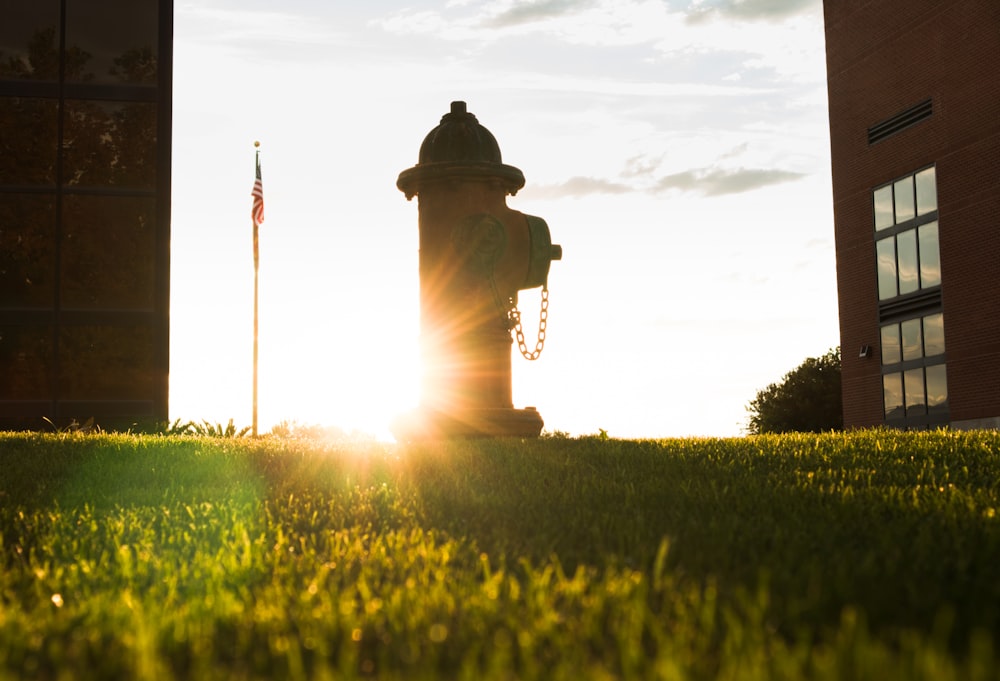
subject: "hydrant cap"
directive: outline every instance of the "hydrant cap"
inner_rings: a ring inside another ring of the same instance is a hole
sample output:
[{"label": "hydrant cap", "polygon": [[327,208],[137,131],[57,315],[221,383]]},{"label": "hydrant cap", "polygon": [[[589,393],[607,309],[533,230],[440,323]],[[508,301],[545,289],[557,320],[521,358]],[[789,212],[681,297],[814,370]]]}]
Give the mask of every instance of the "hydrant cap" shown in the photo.
[{"label": "hydrant cap", "polygon": [[450,112],[442,116],[440,124],[428,133],[421,145],[417,165],[400,173],[396,186],[407,195],[408,199],[419,192],[421,185],[430,180],[452,179],[489,178],[500,180],[508,193],[514,194],[526,183],[523,174],[518,168],[503,164],[499,145],[491,132],[479,123],[475,116],[468,112],[464,101],[453,101]]}]

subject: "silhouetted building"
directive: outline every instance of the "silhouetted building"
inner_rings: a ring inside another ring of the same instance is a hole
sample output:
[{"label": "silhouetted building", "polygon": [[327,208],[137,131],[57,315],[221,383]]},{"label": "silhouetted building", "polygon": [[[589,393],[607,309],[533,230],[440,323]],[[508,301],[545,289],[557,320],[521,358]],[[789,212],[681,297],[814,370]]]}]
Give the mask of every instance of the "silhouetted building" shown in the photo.
[{"label": "silhouetted building", "polygon": [[849,428],[883,424],[911,429],[950,424],[956,427],[1000,427],[1000,3],[996,0],[866,0],[855,2],[824,0],[843,382],[844,425]]},{"label": "silhouetted building", "polygon": [[117,428],[167,419],[168,357],[171,102],[173,9],[171,0],[0,0],[0,428],[45,428],[45,417],[60,426],[92,417],[103,428]]}]

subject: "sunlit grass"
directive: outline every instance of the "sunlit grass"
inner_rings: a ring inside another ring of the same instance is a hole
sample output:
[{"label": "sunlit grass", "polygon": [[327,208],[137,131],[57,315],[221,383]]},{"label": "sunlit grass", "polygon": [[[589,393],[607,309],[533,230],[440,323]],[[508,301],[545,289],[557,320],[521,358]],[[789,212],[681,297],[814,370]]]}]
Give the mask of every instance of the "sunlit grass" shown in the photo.
[{"label": "sunlit grass", "polygon": [[275,679],[279,678],[758,679],[988,679],[1000,677],[994,657],[1000,629],[1000,437],[995,433],[871,433],[652,441],[551,437],[536,441],[490,440],[406,446],[315,439],[0,433],[0,678]]}]

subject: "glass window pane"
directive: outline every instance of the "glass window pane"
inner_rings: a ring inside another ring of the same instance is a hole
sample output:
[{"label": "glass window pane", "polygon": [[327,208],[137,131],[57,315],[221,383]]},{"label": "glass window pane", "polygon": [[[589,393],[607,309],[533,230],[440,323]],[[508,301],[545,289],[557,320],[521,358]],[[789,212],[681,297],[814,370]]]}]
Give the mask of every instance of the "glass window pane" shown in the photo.
[{"label": "glass window pane", "polygon": [[921,320],[918,318],[905,321],[900,325],[901,331],[902,357],[904,361],[919,359],[923,356],[921,337]]},{"label": "glass window pane", "polygon": [[903,419],[903,408],[902,374],[898,373],[883,375],[883,387],[885,411],[885,415],[886,419]]},{"label": "glass window pane", "polygon": [[945,343],[943,321],[943,314],[940,313],[923,317],[924,355],[928,357],[944,354],[945,350]]},{"label": "glass window pane", "polygon": [[948,406],[948,395],[946,375],[946,366],[943,364],[926,367],[926,374],[927,402],[930,412],[934,414],[946,411]]},{"label": "glass window pane", "polygon": [[916,230],[908,230],[897,235],[896,240],[899,287],[899,295],[915,292],[919,289]]},{"label": "glass window pane", "polygon": [[63,182],[68,185],[93,186],[115,186],[148,189],[155,188],[156,152],[156,115],[155,104],[141,103],[121,103],[78,100],[66,100]]},{"label": "glass window pane", "polygon": [[895,221],[897,224],[915,218],[913,181],[913,177],[909,176],[894,183],[894,191]]},{"label": "glass window pane", "polygon": [[61,264],[62,303],[68,308],[151,309],[153,305],[155,237],[154,200],[145,198],[71,195],[64,199],[64,225]]},{"label": "glass window pane", "polygon": [[52,329],[47,326],[0,326],[0,400],[26,400],[51,399],[51,371],[54,364],[52,356]]},{"label": "glass window pane", "polygon": [[900,332],[898,323],[881,327],[881,342],[882,364],[885,365],[901,362]]},{"label": "glass window pane", "polygon": [[920,282],[921,288],[925,288],[940,285],[941,281],[941,276],[938,223],[935,221],[922,226],[918,229],[919,233],[920,265]]},{"label": "glass window pane", "polygon": [[876,190],[873,194],[873,203],[875,226],[876,231],[889,227],[893,225],[892,188],[891,184]]},{"label": "glass window pane", "polygon": [[904,383],[906,414],[908,416],[917,416],[926,414],[926,406],[924,386],[924,369],[921,367],[904,372]]},{"label": "glass window pane", "polygon": [[[0,129],[2,137],[0,144],[0,184],[31,184],[56,185],[56,156],[58,144],[58,99],[3,97],[0,101]],[[17,131],[16,135],[8,132]]]},{"label": "glass window pane", "polygon": [[55,303],[55,263],[56,213],[54,196],[0,193],[0,308],[52,308]]},{"label": "glass window pane", "polygon": [[0,60],[0,79],[24,79],[46,81],[56,81],[58,77],[58,32],[60,4],[58,0],[36,0],[31,2],[9,1],[0,4],[0,52],[3,56]]},{"label": "glass window pane", "polygon": [[84,326],[80,327],[63,327],[60,333],[59,355],[59,400],[139,400],[151,398],[153,389],[152,333],[148,327],[117,327]]},{"label": "glass window pane", "polygon": [[923,215],[937,210],[936,195],[935,167],[931,167],[920,172],[915,175],[917,215]]},{"label": "glass window pane", "polygon": [[884,300],[895,297],[897,293],[897,285],[895,251],[895,241],[893,237],[880,240],[876,243],[877,261],[877,273],[879,300]]},{"label": "glass window pane", "polygon": [[66,50],[88,57],[68,66],[67,80],[73,82],[156,84],[157,51],[158,0],[66,0]]}]

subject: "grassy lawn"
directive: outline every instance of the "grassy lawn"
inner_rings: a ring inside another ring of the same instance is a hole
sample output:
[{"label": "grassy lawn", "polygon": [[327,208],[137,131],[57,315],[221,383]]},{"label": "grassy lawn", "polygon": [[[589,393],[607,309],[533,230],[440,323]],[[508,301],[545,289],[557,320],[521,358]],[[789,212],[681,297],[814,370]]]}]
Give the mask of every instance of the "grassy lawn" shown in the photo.
[{"label": "grassy lawn", "polygon": [[0,679],[879,679],[1000,679],[1000,433],[869,433],[649,441],[555,437],[410,445],[216,437],[0,433]]}]

